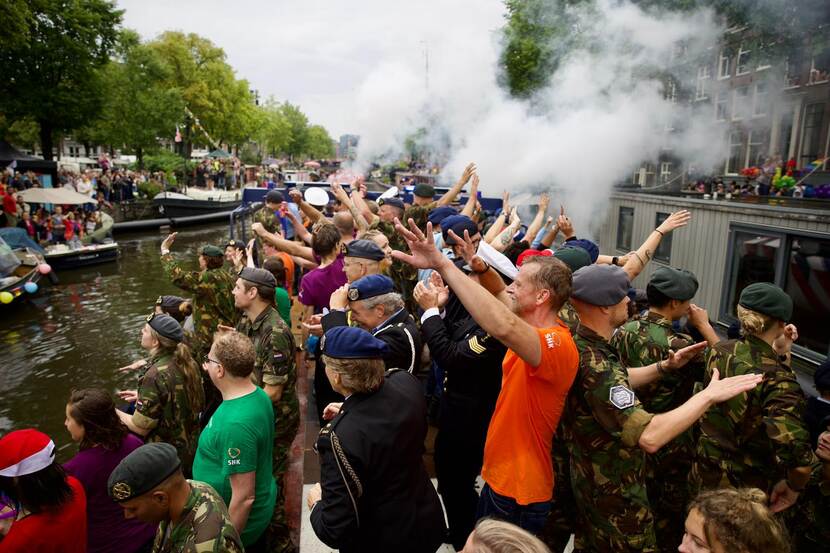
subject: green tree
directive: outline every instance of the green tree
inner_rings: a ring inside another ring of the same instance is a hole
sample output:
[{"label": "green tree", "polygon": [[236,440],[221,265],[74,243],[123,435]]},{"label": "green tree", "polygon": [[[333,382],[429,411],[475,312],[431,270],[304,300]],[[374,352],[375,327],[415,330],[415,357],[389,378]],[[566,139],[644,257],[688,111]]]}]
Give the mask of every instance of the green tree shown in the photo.
[{"label": "green tree", "polygon": [[307,130],[307,135],[305,153],[309,158],[316,159],[325,159],[334,157],[335,151],[333,141],[326,129],[320,125],[310,125]]},{"label": "green tree", "polygon": [[288,125],[289,129],[289,139],[288,143],[284,148],[285,153],[292,157],[299,156],[306,152],[308,137],[308,119],[298,107],[287,102],[281,105],[280,111]]},{"label": "green tree", "polygon": [[44,158],[51,159],[55,132],[70,132],[95,117],[102,104],[99,68],[106,64],[116,45],[123,12],[106,0],[29,0],[26,4],[28,11],[15,9],[16,2],[8,7],[8,11],[17,17],[15,25],[27,37],[23,40],[5,40],[0,43],[0,102],[6,115],[11,119],[31,118],[39,124],[40,142]]},{"label": "green tree", "polygon": [[15,42],[24,41],[29,39],[29,27],[32,15],[27,0],[4,0],[0,5],[0,19],[3,23],[3,31],[0,35],[0,48],[4,48]]},{"label": "green tree", "polygon": [[260,146],[263,155],[276,156],[285,151],[290,143],[291,137],[291,127],[283,114],[281,105],[272,97],[258,108],[256,115],[257,119],[253,136]]}]

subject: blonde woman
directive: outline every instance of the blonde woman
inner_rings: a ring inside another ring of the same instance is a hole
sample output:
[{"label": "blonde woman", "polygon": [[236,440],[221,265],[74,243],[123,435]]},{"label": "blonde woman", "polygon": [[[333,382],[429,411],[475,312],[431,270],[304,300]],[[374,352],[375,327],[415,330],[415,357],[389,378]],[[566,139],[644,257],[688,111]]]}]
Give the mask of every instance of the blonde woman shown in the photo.
[{"label": "blonde woman", "polygon": [[522,528],[504,521],[485,518],[479,521],[474,530],[470,534],[461,553],[550,553],[550,549],[540,540]]}]

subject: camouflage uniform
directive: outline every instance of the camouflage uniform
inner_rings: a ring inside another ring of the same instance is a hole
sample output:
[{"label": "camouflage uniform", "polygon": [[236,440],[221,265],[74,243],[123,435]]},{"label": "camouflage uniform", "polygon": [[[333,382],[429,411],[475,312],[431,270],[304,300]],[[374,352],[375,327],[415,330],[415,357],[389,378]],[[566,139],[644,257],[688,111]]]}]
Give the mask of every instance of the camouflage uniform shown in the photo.
[{"label": "camouflage uniform", "polygon": [[[692,427],[671,441],[654,454],[648,457],[649,475],[646,481],[650,504],[653,508],[655,519],[655,531],[662,551],[676,551],[676,542],[684,531],[685,508],[689,501],[687,480],[695,450],[695,439]],[[677,351],[695,343],[691,337],[674,331],[670,320],[650,310],[644,317],[626,323],[612,338],[612,345],[618,349],[622,363],[627,367],[637,367],[646,366],[668,358],[670,350]],[[659,379],[637,389],[637,396],[646,410],[655,414],[668,412],[683,404],[692,396],[695,383],[702,380],[704,367],[701,355],[678,370],[667,373]]]},{"label": "camouflage uniform", "polygon": [[[411,265],[394,259],[389,270],[389,276],[394,281],[396,289],[404,299],[407,311],[411,313],[417,313],[419,308],[413,297],[414,288],[418,280],[418,271]],[[376,221],[371,228],[379,230],[386,236],[392,249],[405,252],[409,251],[407,243],[403,237],[395,228],[394,224],[380,221]],[[425,206],[411,206],[404,211],[404,219],[400,222],[408,227],[408,219],[412,218],[418,227],[425,231],[428,214],[436,206],[435,201]]]},{"label": "camouflage uniform", "polygon": [[281,399],[273,405],[275,417],[275,431],[273,473],[278,489],[274,515],[269,526],[269,550],[281,552],[297,550],[291,539],[285,511],[285,476],[289,463],[291,446],[299,426],[299,406],[296,389],[295,341],[290,329],[283,321],[276,310],[269,306],[252,322],[244,315],[235,329],[252,339],[255,348],[256,358],[252,379],[259,387],[283,385]]},{"label": "camouflage uniform", "polygon": [[791,534],[794,538],[795,546],[793,550],[798,553],[811,553],[830,552],[830,480],[824,478],[824,465],[828,462],[823,462],[814,468],[810,483],[801,495],[793,509],[795,511],[792,518],[794,524]]},{"label": "camouflage uniform", "polygon": [[260,222],[268,232],[272,234],[281,233],[284,231],[280,220],[275,213],[275,212],[266,206],[264,206],[256,212],[253,217],[253,222]]},{"label": "camouflage uniform", "polygon": [[804,396],[792,369],[779,361],[771,346],[755,336],[748,336],[741,339],[720,342],[707,354],[705,385],[710,380],[713,369],[717,368],[721,378],[760,372],[765,377],[756,388],[710,408],[700,420],[700,436],[697,446],[697,454],[690,477],[692,492],[721,487],[756,487],[768,493],[777,482],[785,478],[788,469],[812,465],[817,461],[811,448],[809,433],[802,419]]},{"label": "camouflage uniform", "polygon": [[151,553],[243,553],[244,549],[238,533],[231,523],[227,509],[222,499],[215,490],[205,483],[188,480],[191,492],[186,502],[179,522],[174,527],[168,519],[159,524]]},{"label": "camouflage uniform", "polygon": [[199,414],[191,409],[192,398],[188,397],[183,376],[180,369],[174,366],[172,358],[169,354],[161,354],[149,360],[146,370],[139,381],[135,411],[133,415],[133,422],[142,429],[151,429],[145,438],[145,442],[167,442],[175,447],[182,464],[182,470],[186,475],[191,473],[192,465],[198,441],[199,429]]},{"label": "camouflage uniform", "polygon": [[569,300],[561,306],[558,316],[569,329],[572,335],[575,333],[579,323],[579,317],[577,312]]},{"label": "camouflage uniform", "polygon": [[200,363],[211,347],[214,333],[219,324],[234,326],[238,318],[232,293],[236,278],[229,272],[223,268],[200,271],[185,271],[169,252],[161,257],[163,268],[167,276],[175,286],[192,293],[193,319],[194,326],[193,345],[194,359]]},{"label": "camouflage uniform", "polygon": [[621,363],[614,347],[603,338],[583,325],[579,325],[574,338],[580,357],[578,372],[568,397],[563,417],[563,435],[570,448],[570,474],[572,488],[578,510],[577,538],[586,551],[601,552],[621,552],[634,551],[651,553],[657,551],[652,516],[645,486],[646,466],[645,452],[638,446],[639,437],[654,415],[645,411],[631,389],[626,369]]}]

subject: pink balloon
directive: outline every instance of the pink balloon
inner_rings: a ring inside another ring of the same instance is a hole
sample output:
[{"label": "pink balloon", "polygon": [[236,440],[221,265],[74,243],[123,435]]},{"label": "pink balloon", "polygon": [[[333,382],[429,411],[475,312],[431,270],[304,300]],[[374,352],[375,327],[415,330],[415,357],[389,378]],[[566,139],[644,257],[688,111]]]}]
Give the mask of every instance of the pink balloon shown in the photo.
[{"label": "pink balloon", "polygon": [[38,265],[38,270],[40,274],[45,275],[46,275],[52,271],[51,266],[46,263],[43,263]]}]

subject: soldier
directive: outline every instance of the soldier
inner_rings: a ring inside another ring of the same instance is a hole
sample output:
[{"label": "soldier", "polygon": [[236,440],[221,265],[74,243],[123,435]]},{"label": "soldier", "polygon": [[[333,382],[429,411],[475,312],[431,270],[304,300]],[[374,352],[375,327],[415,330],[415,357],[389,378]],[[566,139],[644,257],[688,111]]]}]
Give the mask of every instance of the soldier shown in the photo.
[{"label": "soldier", "polygon": [[299,406],[296,389],[295,341],[290,329],[281,319],[273,304],[276,279],[267,270],[245,267],[240,273],[233,291],[236,307],[243,311],[243,316],[235,329],[252,340],[256,355],[252,381],[263,389],[272,401],[275,421],[273,474],[277,484],[278,494],[273,518],[269,529],[270,551],[295,551],[297,546],[291,543],[290,532],[285,515],[285,474],[288,468],[290,449],[299,426]]},{"label": "soldier", "polygon": [[422,341],[415,322],[411,315],[406,311],[402,297],[395,291],[392,279],[384,275],[368,275],[350,284],[342,286],[331,295],[330,304],[331,311],[322,318],[322,325],[324,333],[335,326],[348,326],[348,321],[346,309],[350,310],[351,320],[357,325],[389,345],[389,351],[384,358],[387,369],[401,369],[418,376],[422,347]]},{"label": "soldier", "polygon": [[107,488],[110,497],[124,508],[124,516],[129,519],[136,518],[148,523],[159,524],[151,553],[243,553],[243,547],[238,533],[231,523],[227,509],[222,499],[213,488],[206,484],[185,479],[174,447],[165,443],[154,443],[141,446],[125,457],[109,476]]},{"label": "soldier", "polygon": [[709,352],[706,362],[706,379],[713,379],[718,373],[726,376],[750,374],[758,374],[763,379],[757,389],[723,404],[710,408],[700,422],[701,433],[697,446],[697,455],[690,478],[694,490],[724,487],[757,487],[770,496],[770,507],[773,512],[780,512],[792,506],[807,484],[816,459],[811,448],[809,433],[802,418],[804,399],[803,393],[790,364],[792,344],[798,337],[796,326],[787,323],[791,318],[793,306],[791,298],[780,288],[770,283],[758,282],[745,287],[740,296],[737,311],[743,335],[740,339],[721,342]]},{"label": "soldier", "polygon": [[183,343],[184,333],[178,322],[169,315],[152,313],[141,330],[141,345],[150,355],[139,378],[138,391],[123,391],[118,394],[127,401],[135,401],[135,412],[131,415],[119,410],[116,411],[119,417],[131,431],[145,438],[146,442],[166,442],[175,446],[182,463],[182,469],[185,475],[190,475],[199,433],[199,415],[204,406],[203,385],[201,375],[189,348]]},{"label": "soldier", "polygon": [[579,355],[579,367],[565,407],[562,430],[570,449],[571,484],[578,509],[577,539],[587,550],[599,552],[657,551],[652,514],[644,483],[646,476],[645,453],[653,454],[692,425],[712,405],[753,388],[761,379],[756,375],[747,375],[721,380],[714,376],[708,387],[677,409],[658,415],[647,412],[632,391],[659,378],[664,371],[679,369],[701,350],[703,343],[685,348],[651,365],[626,369],[609,340],[616,328],[627,320],[629,279],[621,268],[609,265],[589,265],[574,273],[571,300],[580,318],[575,340]]},{"label": "soldier", "polygon": [[388,350],[387,344],[359,328],[342,326],[328,330],[321,339],[326,371],[333,388],[346,397],[342,405],[330,409],[331,422],[322,428],[315,447],[320,459],[321,482],[310,490],[307,498],[312,528],[322,542],[344,553],[434,553],[444,539],[445,527],[440,501],[430,481],[423,462],[424,442],[427,432],[426,405],[421,386],[417,379],[401,370],[384,372],[383,358]]},{"label": "soldier", "polygon": [[265,195],[264,204],[254,215],[253,222],[261,223],[269,233],[276,234],[281,234],[289,239],[293,237],[293,227],[289,221],[287,221],[284,215],[279,215],[280,209],[286,210],[283,208],[284,200],[284,195],[279,191],[275,190],[271,190]]},{"label": "soldier", "polygon": [[[654,271],[646,289],[650,307],[644,317],[626,323],[614,336],[610,343],[619,351],[621,363],[629,367],[643,366],[668,358],[670,351],[678,351],[695,343],[691,336],[673,331],[672,322],[688,315],[690,323],[694,325],[712,346],[720,340],[709,322],[707,312],[690,303],[698,288],[698,281],[692,272],[668,267],[662,267]],[[683,533],[683,512],[689,501],[687,481],[693,458],[696,441],[690,428],[647,459],[651,468],[646,482],[650,504],[654,512],[657,541],[662,551],[674,551],[676,538]],[[699,355],[679,371],[666,373],[658,380],[637,389],[637,396],[645,410],[651,413],[664,413],[681,405],[693,395],[694,384],[703,380],[703,358]]]}]

